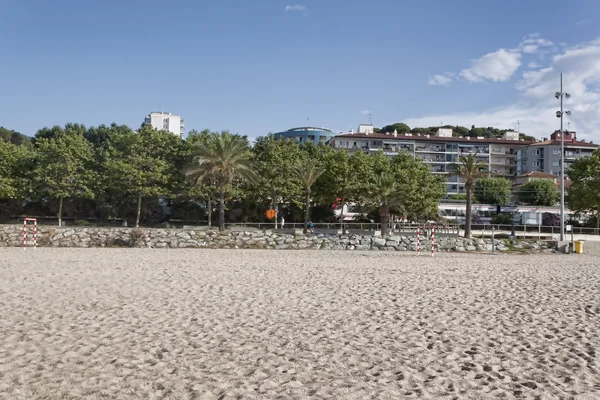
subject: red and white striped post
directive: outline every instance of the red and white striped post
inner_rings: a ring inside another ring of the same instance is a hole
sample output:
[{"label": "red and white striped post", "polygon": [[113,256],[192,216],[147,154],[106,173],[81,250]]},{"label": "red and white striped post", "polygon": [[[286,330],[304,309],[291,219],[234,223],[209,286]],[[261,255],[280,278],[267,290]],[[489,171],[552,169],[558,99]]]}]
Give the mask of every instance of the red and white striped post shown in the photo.
[{"label": "red and white striped post", "polygon": [[34,251],[37,247],[37,219],[34,219],[34,226],[33,237],[33,241]]},{"label": "red and white striped post", "polygon": [[24,250],[26,250],[27,244],[27,219],[24,219],[23,226],[23,246]]},{"label": "red and white striped post", "polygon": [[421,247],[420,232],[420,227],[417,227],[417,255],[419,256],[421,252]]},{"label": "red and white striped post", "polygon": [[432,257],[434,256],[434,252],[435,236],[435,229],[434,225],[431,225],[431,253]]},{"label": "red and white striped post", "polygon": [[34,226],[33,229],[33,248],[36,249],[37,247],[37,219],[33,218],[24,218],[23,229],[23,247],[25,251],[28,243],[27,238],[27,221],[33,221]]}]

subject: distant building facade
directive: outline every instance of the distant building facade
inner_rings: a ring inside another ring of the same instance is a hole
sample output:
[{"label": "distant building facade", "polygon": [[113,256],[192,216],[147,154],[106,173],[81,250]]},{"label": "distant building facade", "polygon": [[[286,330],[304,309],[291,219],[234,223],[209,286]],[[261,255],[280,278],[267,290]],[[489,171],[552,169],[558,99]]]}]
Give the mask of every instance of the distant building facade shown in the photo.
[{"label": "distant building facade", "polygon": [[185,132],[184,119],[178,115],[173,114],[168,112],[152,112],[146,116],[144,121],[144,125],[149,125],[158,130],[163,130],[168,131],[179,136],[179,137],[183,138]]},{"label": "distant building facade", "polygon": [[392,157],[404,151],[416,158],[420,158],[425,164],[430,166],[432,173],[446,175],[446,193],[465,193],[464,183],[460,178],[450,175],[449,165],[458,161],[458,157],[462,155],[473,155],[485,164],[485,170],[489,171],[492,176],[512,177],[516,175],[517,164],[516,159],[517,149],[525,145],[524,141],[519,139],[519,133],[510,131],[505,133],[502,138],[464,137],[453,137],[452,129],[439,129],[436,135],[405,134],[391,133],[382,134],[368,133],[349,133],[336,136],[329,142],[332,147],[350,152],[361,151],[371,153],[382,151],[387,155]]},{"label": "distant building facade", "polygon": [[[522,148],[517,151],[517,175],[523,175],[529,172],[533,172],[537,171],[556,176],[560,176],[561,142],[560,131],[556,131],[551,135],[550,140],[545,139]],[[568,174],[568,170],[571,163],[577,159],[591,155],[599,145],[592,142],[580,141],[576,140],[576,132],[568,132],[564,131],[564,148],[565,174]]]},{"label": "distant building facade", "polygon": [[312,142],[316,144],[321,143],[325,144],[332,138],[336,135],[333,131],[325,128],[313,127],[299,127],[297,128],[293,128],[283,132],[279,132],[274,134],[274,138],[277,139],[283,138],[284,139],[290,139],[294,140],[298,143]]}]

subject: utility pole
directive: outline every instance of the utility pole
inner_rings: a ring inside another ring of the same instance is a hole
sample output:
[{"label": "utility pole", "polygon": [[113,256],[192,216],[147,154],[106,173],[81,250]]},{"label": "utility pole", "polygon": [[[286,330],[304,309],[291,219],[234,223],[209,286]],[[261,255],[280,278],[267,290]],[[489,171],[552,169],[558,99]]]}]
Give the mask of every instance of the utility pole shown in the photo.
[{"label": "utility pole", "polygon": [[563,97],[569,98],[570,94],[563,92],[563,75],[561,72],[560,77],[560,92],[555,92],[555,97],[560,100],[560,111],[556,111],[556,116],[560,118],[560,135],[561,139],[560,144],[560,149],[561,153],[560,160],[560,228],[560,242],[564,241],[565,231],[565,168],[564,161],[565,157],[564,140],[564,130],[563,126],[564,114],[570,115],[571,111],[563,111]]}]

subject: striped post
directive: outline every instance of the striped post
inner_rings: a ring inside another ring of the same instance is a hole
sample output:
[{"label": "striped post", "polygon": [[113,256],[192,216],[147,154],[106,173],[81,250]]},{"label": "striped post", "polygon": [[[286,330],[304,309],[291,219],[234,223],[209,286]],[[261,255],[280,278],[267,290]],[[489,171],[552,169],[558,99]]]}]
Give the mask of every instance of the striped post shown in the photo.
[{"label": "striped post", "polygon": [[420,227],[417,227],[417,255],[419,256],[421,252],[421,248],[420,231]]},{"label": "striped post", "polygon": [[27,221],[28,220],[24,219],[23,226],[23,246],[24,250],[26,250],[27,244]]},{"label": "striped post", "polygon": [[432,257],[434,256],[434,252],[435,236],[435,229],[434,225],[431,225],[431,253]]},{"label": "striped post", "polygon": [[34,226],[33,237],[33,241],[34,251],[37,247],[37,219],[34,219]]}]

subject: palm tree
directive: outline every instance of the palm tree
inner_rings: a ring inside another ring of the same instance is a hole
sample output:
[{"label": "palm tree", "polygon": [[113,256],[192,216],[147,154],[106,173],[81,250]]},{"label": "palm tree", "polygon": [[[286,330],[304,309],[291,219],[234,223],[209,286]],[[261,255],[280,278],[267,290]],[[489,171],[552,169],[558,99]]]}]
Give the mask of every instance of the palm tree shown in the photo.
[{"label": "palm tree", "polygon": [[205,142],[194,145],[192,163],[186,168],[186,175],[197,182],[214,182],[218,190],[219,198],[219,231],[224,230],[225,219],[224,215],[225,209],[225,195],[227,187],[237,179],[245,180],[251,182],[257,180],[251,153],[246,139],[238,135],[233,135],[228,132],[221,133],[211,133]]},{"label": "palm tree", "polygon": [[488,174],[484,169],[487,165],[480,160],[476,160],[476,155],[459,156],[458,163],[454,163],[449,166],[451,176],[456,176],[461,178],[465,181],[466,197],[466,208],[465,229],[464,238],[471,238],[472,201],[473,192],[474,186],[477,180],[484,177]]},{"label": "palm tree", "polygon": [[323,170],[319,167],[315,161],[309,158],[305,158],[296,165],[296,173],[304,188],[306,198],[305,201],[305,207],[304,228],[303,232],[306,234],[308,231],[308,226],[312,186],[314,185],[323,172]]},{"label": "palm tree", "polygon": [[382,237],[386,237],[389,233],[389,221],[390,209],[399,198],[397,190],[398,185],[394,174],[386,172],[381,172],[373,177],[371,189],[369,192],[369,201],[375,206],[379,208],[381,223],[381,231]]}]

